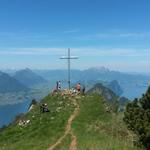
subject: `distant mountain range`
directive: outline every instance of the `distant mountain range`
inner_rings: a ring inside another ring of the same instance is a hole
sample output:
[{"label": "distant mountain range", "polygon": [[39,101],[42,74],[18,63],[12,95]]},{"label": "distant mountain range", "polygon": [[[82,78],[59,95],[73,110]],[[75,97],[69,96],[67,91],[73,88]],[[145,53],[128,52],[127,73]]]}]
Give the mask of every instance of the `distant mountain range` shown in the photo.
[{"label": "distant mountain range", "polygon": [[[147,88],[150,83],[150,76],[146,75],[124,73],[116,71],[112,71],[104,67],[99,67],[101,68],[91,68],[84,70],[71,70],[71,81],[72,85],[77,84],[75,83],[80,82],[86,86],[86,89],[90,89],[94,85],[97,83],[101,83],[105,86],[112,90],[115,93],[120,96],[122,96],[126,97],[130,99],[134,99],[135,97],[139,97],[145,92]],[[65,87],[67,86],[67,70],[38,70],[22,69],[24,70],[15,71],[11,70],[7,70],[7,73],[10,73],[10,76],[14,78],[20,83],[26,87],[30,88],[39,84],[45,84],[49,81],[50,82],[49,87],[50,85],[50,88],[54,87],[56,82],[60,80],[62,82],[62,86]]]},{"label": "distant mountain range", "polygon": [[27,68],[28,69],[21,70],[16,72],[13,76],[14,78],[24,85],[28,87],[31,87],[38,84],[45,83],[47,82],[46,79],[43,78],[35,73],[31,70]]},{"label": "distant mountain range", "polygon": [[16,72],[12,74],[12,72],[10,75],[6,73],[0,72],[0,90],[1,94],[3,91],[4,93],[11,92],[30,91],[29,90],[34,87],[33,86],[41,84],[47,83],[47,80],[38,75],[31,70],[29,69],[23,69],[25,70],[16,71]]},{"label": "distant mountain range", "polygon": [[[147,88],[150,83],[150,76],[147,75],[135,74],[136,73],[132,74],[115,71],[112,71],[104,67],[99,67],[101,68],[90,68],[86,70],[72,70],[71,73],[71,82],[74,83],[79,82],[83,83],[88,86],[92,87],[93,85],[90,86],[91,83],[107,82],[108,83],[113,81],[117,81],[121,88],[121,89],[118,94],[126,97],[130,99],[134,99],[135,97],[139,97],[145,92]],[[67,83],[67,70],[34,70],[34,72],[45,78],[50,81],[56,81],[60,80],[65,83]],[[113,89],[116,91],[117,90],[118,92],[117,88],[115,87],[117,89]]]},{"label": "distant mountain range", "polygon": [[5,73],[1,72],[0,73],[0,92],[4,93],[7,92],[14,92],[23,91],[27,91],[30,89],[28,88],[24,85],[18,81],[14,78]]}]

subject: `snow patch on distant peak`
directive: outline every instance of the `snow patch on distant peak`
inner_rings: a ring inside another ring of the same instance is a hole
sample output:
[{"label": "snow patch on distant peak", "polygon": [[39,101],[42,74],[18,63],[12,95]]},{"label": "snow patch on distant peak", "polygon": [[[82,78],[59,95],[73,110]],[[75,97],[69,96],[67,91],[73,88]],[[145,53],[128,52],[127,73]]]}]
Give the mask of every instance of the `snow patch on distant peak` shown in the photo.
[{"label": "snow patch on distant peak", "polygon": [[111,71],[107,68],[102,66],[103,67],[94,67],[87,69],[90,70],[91,70],[99,72],[107,72]]}]

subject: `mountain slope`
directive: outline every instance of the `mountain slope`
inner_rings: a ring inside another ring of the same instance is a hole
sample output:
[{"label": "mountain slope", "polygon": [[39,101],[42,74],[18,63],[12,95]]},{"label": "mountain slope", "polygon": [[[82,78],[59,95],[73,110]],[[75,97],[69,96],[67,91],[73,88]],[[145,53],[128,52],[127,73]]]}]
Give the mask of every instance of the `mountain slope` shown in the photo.
[{"label": "mountain slope", "polygon": [[108,87],[110,89],[119,96],[124,93],[123,92],[121,85],[120,87],[120,85],[117,80],[114,80],[112,81],[107,84],[106,83],[106,87]]},{"label": "mountain slope", "polygon": [[[39,108],[40,104],[33,106],[32,110],[18,120],[14,123],[1,132],[0,141],[0,147],[4,150],[20,150],[20,146],[22,150],[29,150],[41,150],[53,148],[59,150],[65,150],[74,149],[83,150],[87,149],[92,150],[99,150],[100,147],[105,150],[113,149],[117,150],[124,149],[133,150],[137,149],[132,145],[131,138],[123,123],[118,115],[106,112],[105,103],[102,97],[96,94],[83,96],[77,95],[78,96],[67,94],[62,94],[60,95],[47,96],[41,103],[47,103],[50,110],[50,112],[44,113],[39,113]],[[19,126],[19,120],[31,120],[28,124],[24,126]],[[57,146],[54,148],[55,144]]]},{"label": "mountain slope", "polygon": [[106,101],[112,105],[112,109],[116,111],[117,111],[119,107],[119,103],[118,99],[119,101],[119,96],[116,95],[113,91],[108,88],[104,86],[100,83],[98,83],[94,85],[91,89],[87,91],[87,94],[90,94],[95,93],[102,96]]},{"label": "mountain slope", "polygon": [[110,102],[117,99],[118,97],[113,91],[108,88],[104,86],[100,83],[98,83],[94,85],[92,89],[91,87],[91,89],[87,91],[87,94],[96,93],[103,96],[105,99],[106,100]]},{"label": "mountain slope", "polygon": [[21,70],[16,72],[14,76],[13,77],[20,82],[25,85],[29,87],[39,84],[44,83],[46,83],[46,80],[40,76],[36,74],[31,70],[27,68],[28,69]]},{"label": "mountain slope", "polygon": [[1,72],[0,73],[0,92],[13,92],[24,91],[28,91],[29,89],[24,85],[19,82],[14,78],[9,76],[8,74]]}]

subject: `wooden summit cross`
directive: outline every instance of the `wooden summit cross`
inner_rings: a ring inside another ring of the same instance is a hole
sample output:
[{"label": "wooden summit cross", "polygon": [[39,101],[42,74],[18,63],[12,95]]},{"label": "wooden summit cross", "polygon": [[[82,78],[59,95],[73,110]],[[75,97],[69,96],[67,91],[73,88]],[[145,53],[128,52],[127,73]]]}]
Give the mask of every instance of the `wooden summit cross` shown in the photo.
[{"label": "wooden summit cross", "polygon": [[78,57],[74,56],[70,56],[70,48],[68,48],[68,56],[63,56],[59,59],[64,59],[68,60],[68,88],[70,89],[71,82],[70,79],[70,60],[73,59],[78,59]]}]

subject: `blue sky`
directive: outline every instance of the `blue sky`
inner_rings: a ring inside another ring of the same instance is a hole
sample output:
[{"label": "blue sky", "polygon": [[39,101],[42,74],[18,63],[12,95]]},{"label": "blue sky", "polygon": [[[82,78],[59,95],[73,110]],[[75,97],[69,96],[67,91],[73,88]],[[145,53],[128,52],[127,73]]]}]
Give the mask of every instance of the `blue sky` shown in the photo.
[{"label": "blue sky", "polygon": [[83,69],[95,66],[97,67],[104,66],[114,70],[137,72],[150,72],[149,68],[150,66],[150,0],[0,0],[0,69],[9,68],[24,68],[26,67],[43,69],[66,68],[66,62],[62,60],[59,60],[59,57],[67,53],[67,48],[70,47],[72,51],[72,55],[77,55],[80,59],[72,61],[72,67],[74,68]]}]

